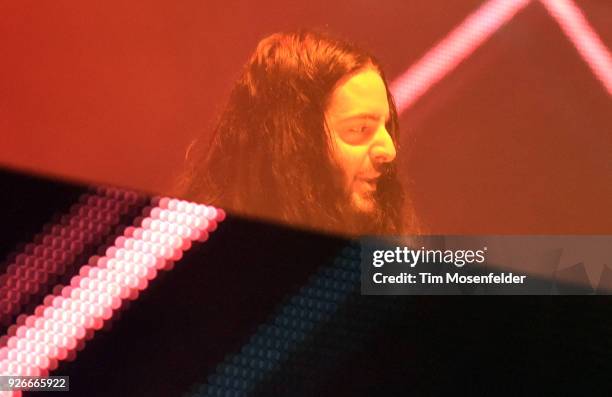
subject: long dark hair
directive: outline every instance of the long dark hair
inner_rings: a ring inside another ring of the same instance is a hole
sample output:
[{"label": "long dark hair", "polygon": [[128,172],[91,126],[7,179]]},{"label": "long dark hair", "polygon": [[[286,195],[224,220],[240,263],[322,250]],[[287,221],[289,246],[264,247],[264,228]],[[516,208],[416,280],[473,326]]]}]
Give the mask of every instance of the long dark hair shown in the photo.
[{"label": "long dark hair", "polygon": [[[188,169],[183,178],[183,196],[190,199],[221,206],[238,213],[336,232],[353,233],[400,233],[403,219],[401,212],[404,196],[393,163],[386,168],[378,183],[377,198],[379,209],[377,216],[368,220],[368,227],[358,226],[352,221],[338,167],[331,158],[329,132],[325,122],[324,112],[336,84],[341,78],[366,68],[372,68],[379,73],[387,85],[382,69],[374,57],[351,43],[333,38],[323,32],[303,31],[273,34],[261,40],[232,91],[228,102],[217,123],[211,145],[207,151],[203,149],[207,142],[197,141],[188,157]],[[396,146],[398,145],[398,117],[396,108],[387,86],[390,118],[387,128]]]}]

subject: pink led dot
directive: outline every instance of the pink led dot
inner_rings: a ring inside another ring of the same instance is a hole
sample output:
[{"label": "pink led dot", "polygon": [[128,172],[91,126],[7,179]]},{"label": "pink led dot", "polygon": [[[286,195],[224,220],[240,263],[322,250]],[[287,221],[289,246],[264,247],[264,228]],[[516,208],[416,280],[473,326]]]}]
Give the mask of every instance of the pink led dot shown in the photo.
[{"label": "pink led dot", "polygon": [[177,224],[168,223],[167,226],[166,232],[169,234],[173,235],[177,234],[177,228],[180,226]]},{"label": "pink led dot", "polygon": [[63,325],[61,334],[65,336],[67,338],[73,337],[76,333],[77,327],[73,324],[67,322],[63,324]]},{"label": "pink led dot", "polygon": [[152,267],[156,269],[164,269],[164,268],[166,265],[166,260],[162,257],[158,257],[155,259],[155,263]]},{"label": "pink led dot", "polygon": [[145,253],[150,253],[152,249],[153,245],[152,243],[144,241],[138,241],[138,243],[137,247],[134,248],[134,250]]},{"label": "pink led dot", "polygon": [[43,314],[43,316],[47,319],[51,318],[54,312],[54,308],[49,306],[48,306],[44,309]]},{"label": "pink led dot", "polygon": [[158,241],[161,246],[162,244],[162,246],[167,244],[169,238],[170,237],[166,234],[159,233],[157,237],[157,243]]},{"label": "pink led dot", "polygon": [[[44,319],[39,317],[37,317],[34,325],[36,329],[41,330],[43,329],[44,321]],[[35,316],[39,316],[38,314]]]},{"label": "pink led dot", "polygon": [[168,231],[171,224],[168,223],[163,221],[155,221],[158,223],[153,227],[150,229],[165,233]]},{"label": "pink led dot", "polygon": [[88,301],[90,293],[89,290],[85,289],[79,289],[78,291],[78,295],[77,299],[83,303]]},{"label": "pink led dot", "polygon": [[175,249],[173,256],[170,258],[174,261],[179,261],[183,256],[183,251],[179,249],[177,249],[176,251]]},{"label": "pink led dot", "polygon": [[62,347],[63,348],[58,349],[57,359],[60,361],[62,361],[66,359],[68,353],[66,348]]},{"label": "pink led dot", "polygon": [[74,288],[78,288],[80,286],[80,282],[82,278],[82,277],[77,275],[72,278],[70,282],[70,286]]},{"label": "pink led dot", "polygon": [[53,321],[52,323],[51,330],[54,334],[59,334],[62,330],[62,324],[58,322]]},{"label": "pink led dot", "polygon": [[66,310],[63,310],[62,312],[61,319],[64,323],[68,323],[70,320],[70,312]]},{"label": "pink led dot", "polygon": [[159,204],[158,202],[159,207],[164,208],[168,208],[170,200],[168,197],[164,197],[159,199]]},{"label": "pink led dot", "polygon": [[53,323],[49,321],[49,318],[45,318],[45,320],[43,326],[43,331],[47,332],[48,333],[53,333],[52,327],[53,329]]},{"label": "pink led dot", "polygon": [[192,229],[189,227],[182,225],[177,228],[177,232],[181,238],[187,238],[190,236]]},{"label": "pink led dot", "polygon": [[[26,326],[25,337],[26,339],[30,340],[34,340],[36,335],[36,331],[33,327],[29,326]],[[32,319],[33,320],[34,320],[33,316]]]},{"label": "pink led dot", "polygon": [[86,336],[86,329],[81,325],[77,325],[75,332],[75,338],[77,338],[77,344],[76,349],[77,347],[78,349],[80,340],[84,339]]},{"label": "pink led dot", "polygon": [[165,253],[164,258],[168,260],[172,260],[176,254],[176,251],[181,251],[179,250],[174,250],[171,248],[169,248],[165,250]]},{"label": "pink led dot", "polygon": [[136,251],[129,250],[131,251],[125,250],[123,253],[123,259],[127,261],[133,261],[134,256],[135,252]]},{"label": "pink led dot", "polygon": [[130,237],[135,237],[133,236],[136,229],[134,226],[128,226],[123,232],[123,234],[124,236],[129,238]]},{"label": "pink led dot", "polygon": [[82,277],[87,277],[91,268],[91,266],[87,265],[85,265],[81,267],[79,271],[79,275]]},{"label": "pink led dot", "polygon": [[146,278],[149,280],[153,280],[157,275],[157,270],[153,267],[151,267],[147,269],[147,273]]},{"label": "pink led dot", "polygon": [[[118,249],[117,248],[117,247],[112,246],[108,248],[107,249],[105,252],[105,256],[109,258],[111,258],[116,257]],[[119,250],[120,252],[120,249]]]},{"label": "pink led dot", "polygon": [[94,292],[98,289],[99,285],[99,280],[91,278],[89,282],[89,289],[93,292]]},{"label": "pink led dot", "polygon": [[184,241],[180,238],[182,237],[175,236],[171,236],[168,240],[168,245],[173,249],[177,249],[181,247],[183,242]]},{"label": "pink led dot", "polygon": [[136,289],[131,289],[128,298],[130,300],[135,300],[137,299],[139,295],[139,291]]},{"label": "pink led dot", "polygon": [[147,230],[147,235],[143,237],[140,241],[147,242],[155,242],[157,237],[157,232],[151,231],[152,230]]},{"label": "pink led dot", "polygon": [[142,266],[137,266],[136,265],[134,274],[135,273],[137,277],[142,278],[146,277],[148,272],[148,269],[144,266],[140,265]]},{"label": "pink led dot", "polygon": [[110,259],[107,263],[107,268],[115,273],[116,272],[122,272],[125,264],[123,260],[115,259]]},{"label": "pink led dot", "polygon": [[126,286],[122,287],[119,296],[122,299],[126,299],[129,297],[131,290],[129,287]]},{"label": "pink led dot", "polygon": [[77,344],[76,338],[72,337],[68,337],[66,341],[66,349],[71,350],[75,349]]},{"label": "pink led dot", "polygon": [[174,222],[177,223],[181,224],[186,222],[186,214],[182,213],[180,213],[176,215]]},{"label": "pink led dot", "polygon": [[200,238],[201,234],[200,230],[196,229],[193,229],[189,237],[190,240],[198,240]]},{"label": "pink led dot", "polygon": [[132,260],[134,264],[138,265],[142,264],[145,260],[146,258],[145,254],[142,252],[137,252],[134,252],[132,256]]},{"label": "pink led dot", "polygon": [[192,215],[188,214],[183,214],[184,218],[184,220],[182,223],[182,224],[191,228],[195,227],[194,224],[197,218]]},{"label": "pink led dot", "polygon": [[25,325],[30,328],[33,327],[34,327],[34,325],[36,318],[37,317],[33,316],[29,315],[31,316],[26,317],[25,321]]},{"label": "pink led dot", "polygon": [[151,210],[150,215],[151,218],[160,218],[160,217],[164,211],[160,208],[158,207],[156,207]]},{"label": "pink led dot", "polygon": [[209,218],[197,218],[194,227],[198,229],[199,230],[207,230],[210,222],[208,219]]},{"label": "pink led dot", "polygon": [[145,229],[154,229],[155,220],[152,219],[148,217],[144,219],[143,220],[141,223],[141,227]]},{"label": "pink led dot", "polygon": [[19,345],[18,344],[18,349],[15,361],[20,363],[21,364],[25,364],[26,362],[27,355],[23,350],[22,352],[23,347],[19,347]]},{"label": "pink led dot", "polygon": [[157,246],[155,250],[155,255],[158,257],[164,257],[166,256],[167,248],[164,246]]},{"label": "pink led dot", "polygon": [[101,316],[104,321],[112,319],[113,311],[110,307],[107,307],[103,309],[103,311],[102,316]]},{"label": "pink led dot", "polygon": [[103,325],[104,325],[104,321],[100,318],[95,318],[94,320],[93,329],[98,330],[102,329]]},{"label": "pink led dot", "polygon": [[146,267],[150,267],[154,266],[156,259],[157,261],[157,256],[151,253],[144,253],[139,263]]},{"label": "pink led dot", "polygon": [[217,228],[217,222],[213,220],[210,220],[209,223],[207,230],[210,232],[215,231]]},{"label": "pink led dot", "polygon": [[66,298],[70,297],[71,293],[73,289],[71,286],[65,286],[62,288],[61,295]]},{"label": "pink led dot", "polygon": [[141,240],[132,240],[130,246],[129,246],[125,248],[136,251],[142,250],[142,246],[146,243]]},{"label": "pink led dot", "polygon": [[112,296],[116,296],[120,294],[120,289],[119,285],[116,282],[112,282],[108,284],[107,288],[107,292]]},{"label": "pink led dot", "polygon": [[19,338],[24,338],[27,330],[27,327],[22,325],[23,326],[19,326],[16,331],[16,336]]},{"label": "pink led dot", "polygon": [[70,295],[70,299],[77,300],[81,299],[80,298],[81,289],[79,288],[73,288]]},{"label": "pink led dot", "polygon": [[41,370],[41,374],[42,376],[49,367],[50,363],[48,357],[45,355],[40,358],[40,363],[38,366]]},{"label": "pink led dot", "polygon": [[216,218],[217,216],[217,211],[214,207],[210,206],[207,206],[206,209],[205,216],[211,220]]},{"label": "pink led dot", "polygon": [[[26,374],[26,375],[31,376],[32,370],[32,368],[35,364],[36,360],[34,355],[27,355],[25,359],[25,364],[27,365],[26,369]],[[27,373],[27,372],[31,372],[29,373]]]},{"label": "pink led dot", "polygon": [[122,281],[124,276],[124,272],[119,270],[117,270],[113,277],[112,283],[116,283],[120,285],[122,284]]},{"label": "pink led dot", "polygon": [[112,298],[107,294],[103,293],[98,296],[98,299],[96,303],[103,307],[108,307],[110,306],[112,302]]},{"label": "pink led dot", "polygon": [[111,300],[111,302],[110,306],[112,310],[116,310],[120,308],[121,306],[121,298],[120,298],[117,296],[113,296]]},{"label": "pink led dot", "polygon": [[124,282],[127,285],[131,288],[136,288],[138,284],[138,278],[135,276],[131,274],[126,275]]},{"label": "pink led dot", "polygon": [[147,288],[148,284],[148,283],[147,279],[139,279],[138,282],[137,289],[142,291],[143,290]]},{"label": "pink led dot", "polygon": [[75,325],[76,326],[81,326],[84,322],[84,316],[80,311],[73,312],[71,313],[70,318],[70,323]]},{"label": "pink led dot", "polygon": [[191,230],[189,234],[189,235],[184,238],[186,239],[182,240],[183,242],[180,247],[176,247],[184,251],[186,251],[191,248],[191,238],[190,240],[191,234]]},{"label": "pink led dot", "polygon": [[107,280],[109,272],[109,269],[107,269],[99,268],[96,274],[96,279],[101,282],[103,282]]},{"label": "pink led dot", "polygon": [[[75,300],[69,299],[64,299],[61,304],[61,307],[59,307],[63,310],[70,310],[74,301]],[[70,298],[68,297],[70,296],[66,297],[64,298]]]},{"label": "pink led dot", "polygon": [[22,366],[17,363],[13,361],[12,360],[9,364],[8,369],[8,373],[12,375],[15,375],[22,374]]},{"label": "pink led dot", "polygon": [[186,203],[185,213],[193,213],[195,209],[197,206],[197,204],[193,203]]},{"label": "pink led dot", "polygon": [[179,202],[179,200],[175,199],[170,199],[168,203],[167,208],[174,211],[176,208]]},{"label": "pink led dot", "polygon": [[53,300],[52,305],[57,308],[61,308],[62,304],[62,303],[64,299],[62,296],[56,296]]},{"label": "pink led dot", "polygon": [[92,328],[93,326],[94,320],[93,322],[93,317],[89,316],[85,316],[85,322],[83,325],[83,327],[87,330]]},{"label": "pink led dot", "polygon": [[207,241],[209,237],[209,233],[206,231],[201,231],[200,233],[200,237],[196,241],[203,242]]}]

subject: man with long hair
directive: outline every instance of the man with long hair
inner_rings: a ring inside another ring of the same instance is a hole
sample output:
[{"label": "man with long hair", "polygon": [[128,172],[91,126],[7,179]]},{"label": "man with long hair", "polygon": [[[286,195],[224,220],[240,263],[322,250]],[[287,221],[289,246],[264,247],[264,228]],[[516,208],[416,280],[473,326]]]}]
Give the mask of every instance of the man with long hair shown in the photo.
[{"label": "man with long hair", "polygon": [[211,146],[204,151],[205,142],[198,141],[188,155],[189,169],[184,178],[183,197],[220,206],[237,213],[322,230],[352,235],[375,234],[398,234],[402,231],[404,196],[396,175],[395,164],[398,142],[398,115],[380,64],[373,56],[352,44],[312,30],[273,34],[261,40],[232,91],[229,100],[215,128]]}]

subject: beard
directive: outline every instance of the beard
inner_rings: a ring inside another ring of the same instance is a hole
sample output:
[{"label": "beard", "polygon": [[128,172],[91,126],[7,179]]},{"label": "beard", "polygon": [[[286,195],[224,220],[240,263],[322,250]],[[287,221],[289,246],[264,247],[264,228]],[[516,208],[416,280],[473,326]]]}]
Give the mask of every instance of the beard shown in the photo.
[{"label": "beard", "polygon": [[345,210],[345,224],[350,234],[360,236],[372,234],[376,234],[380,232],[384,223],[384,214],[378,198],[376,194],[369,195],[366,197],[354,197],[354,194],[350,194],[346,199],[347,203]]}]

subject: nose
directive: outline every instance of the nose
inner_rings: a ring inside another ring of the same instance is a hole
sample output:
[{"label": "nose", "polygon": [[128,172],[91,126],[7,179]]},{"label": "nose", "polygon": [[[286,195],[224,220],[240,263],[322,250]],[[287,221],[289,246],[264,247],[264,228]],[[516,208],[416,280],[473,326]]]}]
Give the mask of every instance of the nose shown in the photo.
[{"label": "nose", "polygon": [[372,162],[376,164],[388,163],[393,161],[396,157],[396,149],[393,140],[385,127],[382,127],[377,133],[373,142],[370,154],[372,159]]}]

